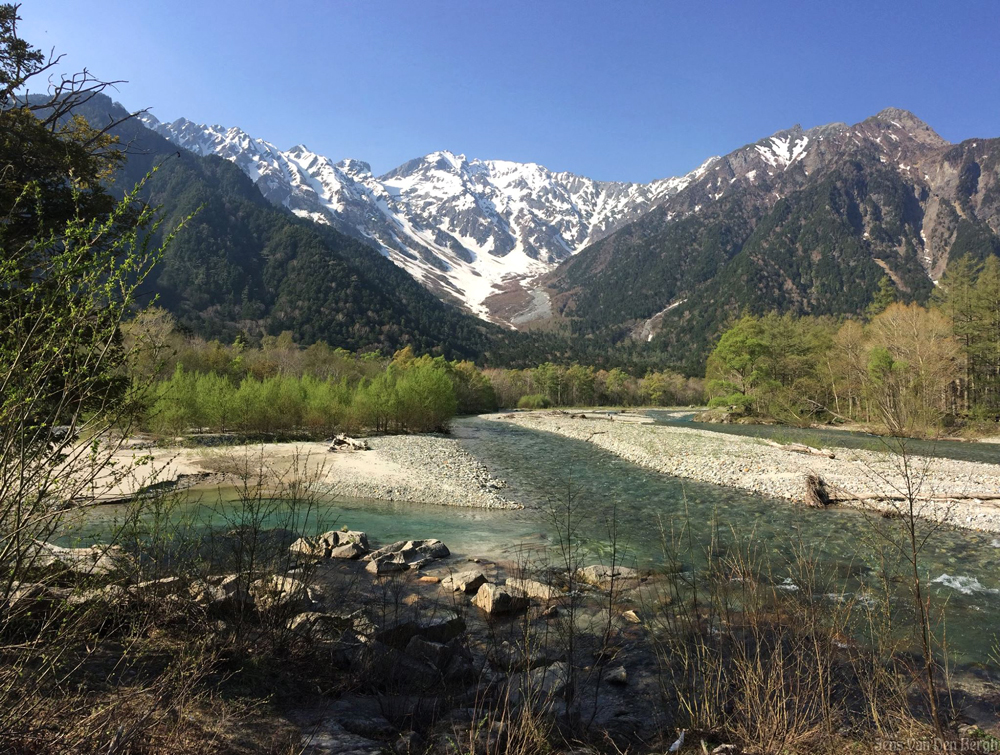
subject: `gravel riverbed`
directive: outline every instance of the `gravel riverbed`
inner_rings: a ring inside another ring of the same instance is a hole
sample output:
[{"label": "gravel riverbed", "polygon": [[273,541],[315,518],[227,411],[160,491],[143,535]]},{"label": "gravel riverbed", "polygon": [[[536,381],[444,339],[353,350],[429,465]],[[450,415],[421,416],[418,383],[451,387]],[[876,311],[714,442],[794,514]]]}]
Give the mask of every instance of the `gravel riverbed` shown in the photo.
[{"label": "gravel riverbed", "polygon": [[[491,420],[507,422],[592,443],[639,466],[673,476],[743,489],[752,493],[795,501],[805,501],[805,475],[818,474],[837,497],[856,496],[862,499],[847,504],[884,511],[900,505],[887,500],[906,488],[899,457],[884,453],[835,448],[836,459],[791,452],[768,445],[757,439],[693,429],[637,424],[605,420],[573,418],[564,413],[532,412],[487,416]],[[1000,532],[1000,501],[980,500],[975,497],[1000,495],[1000,465],[921,457],[908,457],[911,479],[919,479],[918,516],[967,528]],[[960,496],[962,500],[936,500],[949,496]],[[883,500],[867,500],[881,495]]]},{"label": "gravel riverbed", "polygon": [[[438,436],[400,435],[368,438],[371,451],[347,452],[352,459],[362,462],[370,461],[370,470],[351,468],[340,474],[334,464],[324,483],[333,494],[351,497],[395,501],[406,501],[494,509],[519,509],[521,505],[504,497],[502,493],[507,483],[493,476],[482,463],[462,448],[456,440]],[[391,474],[382,474],[387,467]],[[331,454],[336,457],[346,452]]]}]

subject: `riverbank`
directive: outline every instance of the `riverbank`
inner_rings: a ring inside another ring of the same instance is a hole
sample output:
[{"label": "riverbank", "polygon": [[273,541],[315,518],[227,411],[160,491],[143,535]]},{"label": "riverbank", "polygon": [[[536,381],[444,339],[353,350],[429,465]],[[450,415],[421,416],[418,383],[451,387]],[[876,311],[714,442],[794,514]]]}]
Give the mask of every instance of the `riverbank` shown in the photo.
[{"label": "riverbank", "polygon": [[[591,443],[639,466],[676,477],[742,489],[752,493],[799,502],[806,501],[806,475],[819,475],[837,499],[850,499],[846,505],[888,512],[896,505],[891,500],[904,488],[898,457],[866,450],[836,449],[835,458],[800,454],[768,445],[758,439],[691,428],[634,424],[576,417],[562,412],[543,412],[485,415],[486,420],[507,422]],[[924,457],[910,457],[910,469],[921,478],[918,514],[924,518],[978,530],[1000,532],[1000,502],[982,499],[1000,495],[1000,465]]]},{"label": "riverbank", "polygon": [[330,452],[328,442],[264,443],[207,448],[190,447],[122,448],[113,455],[89,496],[79,502],[110,503],[158,490],[233,481],[248,473],[253,480],[262,469],[266,485],[278,486],[293,475],[332,496],[493,509],[516,509],[522,506],[501,494],[507,484],[493,475],[453,439],[440,436],[402,435],[367,438],[370,450]]}]

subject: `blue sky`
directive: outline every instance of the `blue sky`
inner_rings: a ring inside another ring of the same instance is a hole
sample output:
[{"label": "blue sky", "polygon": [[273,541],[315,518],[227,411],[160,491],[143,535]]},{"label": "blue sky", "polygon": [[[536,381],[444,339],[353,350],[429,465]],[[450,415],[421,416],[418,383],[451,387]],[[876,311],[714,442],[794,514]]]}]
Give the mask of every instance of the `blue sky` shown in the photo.
[{"label": "blue sky", "polygon": [[721,154],[799,122],[806,127],[836,121],[856,122],[890,105],[911,110],[949,140],[1000,135],[1000,2],[810,2],[643,2],[572,0],[456,0],[288,1],[174,0],[170,2],[30,0],[22,8],[22,35],[35,45],[65,53],[68,68],[87,68],[103,78],[128,80],[114,97],[130,108],[150,107],[158,118],[237,125],[284,148],[300,143],[335,159],[353,157],[370,162],[377,174],[430,151],[445,149],[475,157],[529,161],[599,179],[641,181],[684,173],[714,154]]}]

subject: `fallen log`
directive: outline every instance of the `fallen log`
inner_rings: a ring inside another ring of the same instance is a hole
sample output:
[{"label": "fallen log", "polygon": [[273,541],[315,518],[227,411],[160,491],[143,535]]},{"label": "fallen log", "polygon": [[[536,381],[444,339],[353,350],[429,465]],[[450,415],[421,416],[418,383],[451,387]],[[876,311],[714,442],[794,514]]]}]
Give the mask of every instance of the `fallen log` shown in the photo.
[{"label": "fallen log", "polygon": [[807,445],[794,443],[790,444],[783,444],[770,440],[764,439],[765,444],[785,451],[810,455],[820,456],[832,459],[836,458],[836,453],[828,449],[821,449],[812,447]]},{"label": "fallen log", "polygon": [[[1000,501],[1000,494],[951,494],[947,495],[916,495],[913,500],[919,502],[934,501],[938,502],[957,501]],[[831,503],[842,503],[872,501],[907,501],[906,497],[902,495],[868,494],[852,494],[840,493],[830,498]]]},{"label": "fallen log", "polygon": [[344,434],[339,434],[332,439],[331,444],[328,451],[332,452],[341,451],[366,451],[371,449],[366,440],[353,438]]},{"label": "fallen log", "polygon": [[819,475],[814,474],[810,474],[805,477],[806,487],[806,501],[809,506],[816,508],[824,508],[831,503],[831,498],[824,481]]}]

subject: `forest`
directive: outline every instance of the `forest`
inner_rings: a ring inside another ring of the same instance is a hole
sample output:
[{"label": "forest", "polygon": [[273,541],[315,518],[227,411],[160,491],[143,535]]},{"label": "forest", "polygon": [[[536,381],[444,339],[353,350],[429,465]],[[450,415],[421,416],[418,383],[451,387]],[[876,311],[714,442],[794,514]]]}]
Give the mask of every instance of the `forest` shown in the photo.
[{"label": "forest", "polygon": [[796,424],[824,421],[857,422],[881,427],[895,435],[936,435],[949,430],[994,430],[1000,414],[1000,258],[990,255],[983,262],[967,254],[952,262],[933,294],[929,306],[895,301],[898,293],[886,277],[864,319],[836,320],[832,318],[770,314],[760,317],[745,315],[723,333],[707,361],[706,388],[711,406],[742,414]]},{"label": "forest", "polygon": [[288,330],[277,336],[265,336],[255,348],[240,340],[230,344],[180,333],[172,316],[162,309],[152,306],[124,325],[124,337],[128,350],[140,356],[132,367],[135,384],[143,386],[144,422],[148,430],[177,434],[193,428],[216,432],[271,433],[297,431],[322,434],[334,431],[423,432],[444,430],[451,416],[515,408],[605,405],[622,406],[696,404],[703,400],[702,381],[672,372],[651,370],[639,377],[618,368],[607,370],[576,364],[565,366],[546,362],[530,369],[482,368],[467,360],[449,360],[442,356],[418,355],[409,345],[388,358],[377,351],[355,352],[333,348],[321,341],[301,348]]}]

